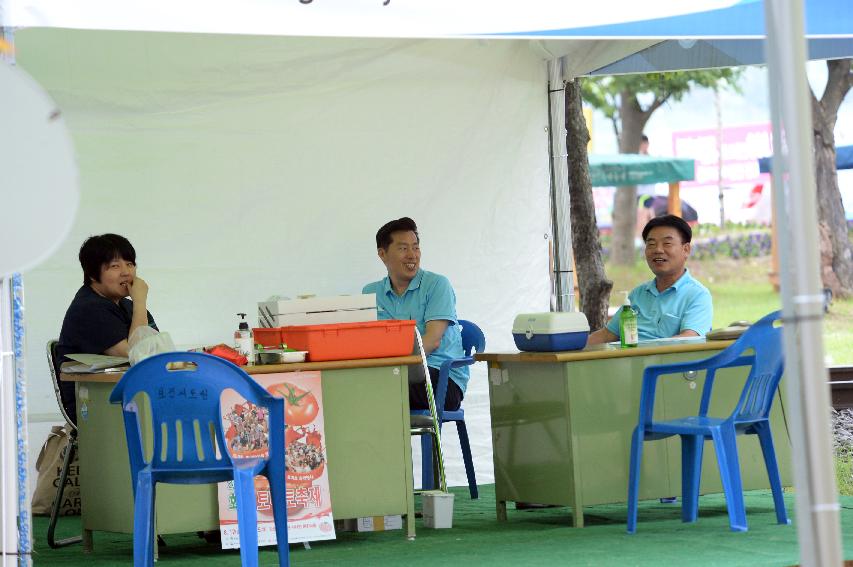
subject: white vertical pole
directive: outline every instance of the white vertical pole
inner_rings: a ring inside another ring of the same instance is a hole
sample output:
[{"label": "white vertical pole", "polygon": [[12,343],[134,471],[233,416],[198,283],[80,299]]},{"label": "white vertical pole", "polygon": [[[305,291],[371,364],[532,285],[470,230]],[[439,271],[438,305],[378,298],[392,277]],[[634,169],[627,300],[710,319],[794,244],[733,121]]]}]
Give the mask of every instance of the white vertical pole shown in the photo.
[{"label": "white vertical pole", "polygon": [[839,511],[829,419],[830,398],[823,355],[823,298],[820,285],[816,198],[812,143],[811,102],[806,81],[805,31],[802,0],[765,0],[765,13],[767,32],[766,52],[770,78],[770,94],[774,128],[773,193],[780,238],[781,282],[786,360],[787,397],[791,408],[791,428],[797,509],[796,520],[799,538],[801,565],[811,567],[837,566],[842,564],[839,522]]},{"label": "white vertical pole", "polygon": [[13,567],[18,564],[19,556],[23,560],[25,556],[19,555],[18,538],[19,501],[18,484],[18,463],[15,390],[16,380],[14,340],[14,318],[12,304],[12,278],[0,278],[0,512],[2,512],[2,526],[0,526],[0,551],[3,567]]},{"label": "white vertical pole", "polygon": [[565,88],[563,80],[563,66],[561,57],[548,60],[549,123],[551,166],[551,199],[553,258],[555,307],[555,311],[574,311],[574,263],[572,245],[569,189],[568,180],[565,117]]},{"label": "white vertical pole", "polygon": [[29,498],[28,421],[26,388],[25,341],[25,328],[23,278],[21,274],[14,274],[11,279],[14,352],[15,362],[14,399],[13,405],[14,411],[16,446],[17,528],[18,567],[29,567],[32,563],[32,518]]}]

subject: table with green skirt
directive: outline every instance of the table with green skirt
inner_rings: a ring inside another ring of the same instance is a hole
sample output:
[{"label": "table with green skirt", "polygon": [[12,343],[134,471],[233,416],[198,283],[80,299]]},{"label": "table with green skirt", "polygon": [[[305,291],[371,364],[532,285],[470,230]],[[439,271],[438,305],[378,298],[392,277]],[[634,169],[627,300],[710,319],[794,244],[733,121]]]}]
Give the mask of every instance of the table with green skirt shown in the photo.
[{"label": "table with green skirt", "polygon": [[[648,365],[706,359],[734,342],[706,340],[643,342],[638,348],[622,349],[615,345],[595,345],[579,351],[547,353],[481,353],[475,358],[488,362],[491,426],[498,519],[506,520],[506,502],[519,502],[571,506],[573,526],[583,527],[583,506],[627,502],[631,435],[637,423],[643,370]],[[644,443],[639,499],[681,497],[681,450],[678,436]],[[698,414],[705,376],[702,372],[664,376],[659,379],[653,419],[662,420]],[[708,415],[727,417],[734,408],[745,382],[747,367],[718,370]],[[770,488],[765,465],[756,435],[738,437],[739,458],[744,490]],[[791,485],[790,443],[784,411],[784,377],[771,411],[771,424],[783,485]],[[700,494],[723,492],[712,443],[705,443]]]},{"label": "table with green skirt", "polygon": [[[329,481],[333,516],[336,520],[372,516],[403,515],[406,521],[404,534],[412,539],[415,535],[414,508],[409,418],[407,365],[420,363],[420,356],[269,365],[244,367],[249,374],[307,371],[321,371]],[[121,407],[109,403],[109,395],[122,372],[86,374],[61,374],[61,380],[76,382],[82,525],[85,551],[93,548],[93,531],[133,533],[133,495]],[[156,528],[158,534],[219,530],[217,485],[181,485],[159,484],[156,495]],[[142,410],[143,440],[151,450],[151,412]]]}]

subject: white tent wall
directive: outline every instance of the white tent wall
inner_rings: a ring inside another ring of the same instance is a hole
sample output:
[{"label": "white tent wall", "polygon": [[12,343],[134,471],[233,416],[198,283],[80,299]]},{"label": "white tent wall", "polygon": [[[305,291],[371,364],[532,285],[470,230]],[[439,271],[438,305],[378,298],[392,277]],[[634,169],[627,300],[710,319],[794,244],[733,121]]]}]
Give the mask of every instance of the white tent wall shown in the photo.
[{"label": "white tent wall", "polygon": [[[523,43],[468,40],[379,40],[317,39],[30,29],[15,34],[17,60],[57,101],[71,130],[79,161],[82,195],[79,213],[69,238],[47,262],[25,275],[28,327],[29,406],[36,450],[44,428],[58,417],[42,345],[58,334],[65,310],[82,280],[76,251],[88,235],[114,231],[128,237],[137,249],[139,274],[150,283],[149,307],[160,326],[182,345],[230,342],[239,311],[255,313],[257,301],[272,295],[359,293],[362,285],[385,275],[374,245],[375,230],[387,220],[406,215],[416,218],[421,232],[424,268],[448,275],[456,288],[459,316],[479,322],[486,334],[490,351],[513,348],[510,330],[514,313],[549,308],[548,248],[549,198],[546,78],[545,63]],[[485,364],[479,364],[474,372],[465,402],[479,482],[493,481]],[[453,428],[448,428],[446,451],[450,484],[466,483]]]}]

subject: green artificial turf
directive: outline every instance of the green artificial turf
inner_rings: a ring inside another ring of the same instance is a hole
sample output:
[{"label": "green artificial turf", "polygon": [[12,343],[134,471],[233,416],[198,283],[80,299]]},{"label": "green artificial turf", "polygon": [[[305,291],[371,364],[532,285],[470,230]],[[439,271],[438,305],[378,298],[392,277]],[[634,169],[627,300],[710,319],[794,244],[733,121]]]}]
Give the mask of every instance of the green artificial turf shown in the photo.
[{"label": "green artificial turf", "polygon": [[[290,546],[293,566],[320,565],[375,566],[389,565],[426,566],[447,565],[462,566],[584,565],[645,566],[782,566],[799,564],[796,525],[777,525],[769,491],[755,491],[746,493],[748,533],[730,532],[723,495],[701,497],[699,522],[685,525],[680,520],[680,506],[652,501],[641,503],[637,535],[625,534],[625,504],[585,507],[586,528],[570,528],[571,513],[568,507],[518,511],[509,506],[507,523],[496,521],[493,485],[480,486],[480,500],[471,501],[465,488],[452,489],[456,499],[453,530],[426,529],[418,518],[416,541],[408,541],[401,530],[378,533],[338,533],[338,540],[314,543],[309,551],[301,545]],[[36,543],[34,565],[84,565],[88,567],[125,566],[132,564],[132,541],[130,535],[95,532],[95,553],[84,554],[80,545],[54,550],[48,548],[45,542],[47,519],[37,517],[34,528]],[[235,566],[241,564],[237,551],[223,551],[191,534],[167,536],[157,564],[204,567]],[[846,556],[853,558],[853,497],[842,497],[842,527]],[[59,536],[79,533],[79,518],[63,519]],[[277,565],[277,555],[271,548],[261,550],[260,565]],[[793,515],[793,495],[786,494],[789,514]]]}]

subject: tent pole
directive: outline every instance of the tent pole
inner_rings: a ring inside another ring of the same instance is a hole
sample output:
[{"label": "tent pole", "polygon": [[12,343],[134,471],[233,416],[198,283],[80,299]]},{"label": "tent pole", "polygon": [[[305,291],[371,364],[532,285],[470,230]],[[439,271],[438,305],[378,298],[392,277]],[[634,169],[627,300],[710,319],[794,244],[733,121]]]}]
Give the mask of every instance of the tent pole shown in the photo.
[{"label": "tent pole", "polygon": [[28,511],[26,473],[20,470],[27,468],[25,429],[25,412],[21,412],[21,385],[18,380],[22,361],[22,328],[17,302],[20,297],[21,276],[17,274],[10,276],[0,276],[0,440],[0,509],[2,516],[0,523],[0,554],[2,567],[31,566],[30,543],[31,524]]},{"label": "tent pole", "polygon": [[553,249],[553,262],[554,282],[552,311],[574,311],[574,284],[573,269],[574,263],[572,247],[565,122],[565,89],[563,75],[563,63],[561,58],[552,58],[547,63],[549,80],[548,85],[549,130],[550,140],[549,148],[551,179],[551,225]]},{"label": "tent pole", "polygon": [[[771,210],[771,269],[768,275],[771,284],[775,292],[779,293],[781,289],[780,284],[779,240],[779,233],[776,206],[774,205]],[[775,197],[771,201],[775,203]]]},{"label": "tent pole", "polygon": [[839,510],[829,418],[830,401],[823,355],[823,298],[820,285],[816,201],[812,143],[811,105],[806,79],[803,1],[799,0],[768,0],[764,3],[767,32],[767,52],[774,141],[773,174],[773,202],[779,224],[782,296],[786,361],[787,400],[790,406],[792,445],[801,565],[813,567],[841,565]]}]

